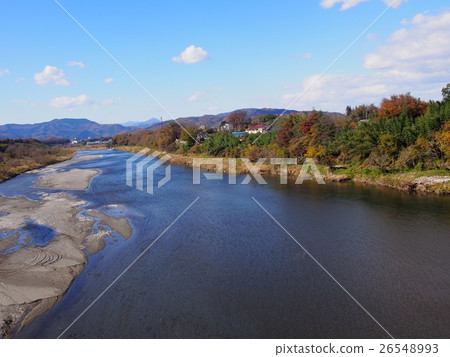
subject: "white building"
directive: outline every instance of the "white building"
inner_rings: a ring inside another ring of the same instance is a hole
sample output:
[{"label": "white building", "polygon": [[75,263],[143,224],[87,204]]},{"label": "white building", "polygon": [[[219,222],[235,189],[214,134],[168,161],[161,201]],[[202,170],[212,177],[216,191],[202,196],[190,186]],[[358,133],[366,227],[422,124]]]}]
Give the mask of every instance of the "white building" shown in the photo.
[{"label": "white building", "polygon": [[269,127],[265,125],[255,125],[257,126],[249,127],[246,131],[247,133],[252,134],[260,133],[264,133],[268,131]]},{"label": "white building", "polygon": [[231,131],[234,127],[233,125],[228,123],[224,123],[224,124],[220,126],[220,131]]}]

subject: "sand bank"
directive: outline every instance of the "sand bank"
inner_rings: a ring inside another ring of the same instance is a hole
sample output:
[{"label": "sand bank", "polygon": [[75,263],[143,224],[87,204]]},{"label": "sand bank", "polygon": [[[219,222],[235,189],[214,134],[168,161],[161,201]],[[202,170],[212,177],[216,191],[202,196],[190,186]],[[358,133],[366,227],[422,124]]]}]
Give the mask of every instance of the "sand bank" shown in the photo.
[{"label": "sand bank", "polygon": [[38,300],[61,296],[67,289],[75,276],[79,275],[87,261],[86,256],[67,236],[59,235],[44,247],[28,246],[23,248],[12,254],[3,255],[0,259],[0,306],[5,306],[19,304],[30,303]]},{"label": "sand bank", "polygon": [[[132,229],[127,220],[90,210],[87,217],[80,214],[81,206],[87,203],[60,193],[56,194],[46,194],[41,201],[31,201],[25,198],[7,198],[0,196],[0,212],[6,214],[0,216],[0,232],[9,233],[8,240],[0,239],[0,253],[16,244],[17,235],[11,233],[20,229],[31,220],[41,225],[52,227],[58,234],[45,247],[27,246],[14,252],[0,256],[0,337],[9,337],[55,304],[67,290],[73,281],[83,270],[88,260],[85,251],[93,255],[105,247],[104,238],[111,234],[104,226],[108,226],[126,239],[132,235]],[[98,174],[98,170],[71,170],[62,172],[51,170],[43,171],[41,180],[47,185],[68,190],[86,188],[91,178]],[[101,220],[100,231],[93,231],[93,224]]]},{"label": "sand bank", "polygon": [[53,172],[60,168],[76,163],[101,158],[104,156],[102,155],[85,155],[87,156],[82,156],[78,157],[59,163],[51,165],[41,168],[29,171],[29,173],[47,174],[48,173]]},{"label": "sand bank", "polygon": [[3,231],[12,231],[17,230],[24,226],[28,220],[33,220],[38,224],[54,228],[58,233],[63,234],[71,238],[76,244],[81,244],[92,229],[92,226],[95,221],[94,219],[85,218],[77,215],[81,210],[79,206],[84,205],[86,201],[77,201],[65,196],[63,194],[45,195],[42,201],[31,201],[23,197],[15,198],[8,198],[0,197],[0,210],[8,214],[0,218],[0,229]]},{"label": "sand bank", "polygon": [[38,187],[48,188],[52,188],[70,190],[80,190],[88,188],[91,179],[95,176],[99,174],[100,170],[90,169],[74,169],[67,171],[50,173],[46,175],[39,178],[37,182]]},{"label": "sand bank", "polygon": [[127,219],[123,218],[119,218],[107,215],[103,213],[97,212],[91,210],[87,210],[86,214],[92,217],[101,218],[101,224],[107,225],[120,234],[123,238],[128,239],[132,233],[132,229]]}]

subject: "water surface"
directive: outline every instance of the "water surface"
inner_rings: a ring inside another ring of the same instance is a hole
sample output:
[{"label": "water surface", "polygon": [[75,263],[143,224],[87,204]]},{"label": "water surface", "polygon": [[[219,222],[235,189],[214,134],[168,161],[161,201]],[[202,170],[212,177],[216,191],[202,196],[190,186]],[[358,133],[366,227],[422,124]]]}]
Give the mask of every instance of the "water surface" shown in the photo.
[{"label": "water surface", "polygon": [[[97,209],[109,214],[109,205],[118,205],[134,229],[132,237],[126,241],[117,237],[110,237],[104,250],[89,258],[89,264],[59,303],[20,332],[19,338],[55,338],[71,324],[94,299],[198,197],[197,201],[64,335],[68,338],[387,338],[387,333],[336,284],[255,202],[253,197],[359,301],[387,331],[397,338],[445,338],[450,334],[450,199],[441,197],[411,195],[395,191],[351,184],[328,184],[280,185],[274,177],[265,185],[228,185],[226,181],[202,181],[202,185],[193,185],[191,168],[172,166],[172,180],[150,195],[125,185],[125,161],[131,154],[111,150],[99,151],[105,158],[73,164],[67,168],[96,168],[102,170],[86,191],[71,191],[73,197],[87,201],[86,209]],[[31,187],[32,175],[21,175],[0,185],[0,194],[38,199],[41,192],[60,192]],[[156,173],[162,178],[163,169]]]}]

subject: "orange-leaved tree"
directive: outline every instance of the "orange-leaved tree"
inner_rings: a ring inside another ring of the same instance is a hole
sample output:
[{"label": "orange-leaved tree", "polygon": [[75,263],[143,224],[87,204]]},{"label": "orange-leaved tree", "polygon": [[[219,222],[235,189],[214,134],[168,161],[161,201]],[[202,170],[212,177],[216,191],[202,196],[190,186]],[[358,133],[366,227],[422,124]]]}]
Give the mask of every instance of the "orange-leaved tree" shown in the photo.
[{"label": "orange-leaved tree", "polygon": [[435,138],[440,150],[444,153],[445,156],[447,161],[450,162],[450,121],[447,121],[443,126],[441,131],[437,132],[436,131]]},{"label": "orange-leaved tree", "polygon": [[320,117],[321,117],[321,113],[319,112],[314,111],[309,114],[307,119],[301,122],[300,126],[300,130],[303,134],[307,135],[311,133],[311,128],[318,122]]},{"label": "orange-leaved tree", "polygon": [[394,95],[389,98],[384,98],[381,103],[378,113],[379,119],[384,119],[396,117],[400,116],[405,109],[406,113],[409,117],[415,118],[425,113],[427,106],[426,102],[420,100],[420,98],[415,98],[408,93],[406,94]]}]

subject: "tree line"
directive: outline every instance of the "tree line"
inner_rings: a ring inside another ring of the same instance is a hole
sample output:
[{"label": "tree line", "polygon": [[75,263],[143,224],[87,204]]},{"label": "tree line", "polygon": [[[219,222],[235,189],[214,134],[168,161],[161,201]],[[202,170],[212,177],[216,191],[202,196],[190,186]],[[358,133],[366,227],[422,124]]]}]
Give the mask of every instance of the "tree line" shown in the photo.
[{"label": "tree line", "polygon": [[[234,112],[227,117],[226,121],[241,130],[251,125],[264,124],[271,127],[270,131],[262,135],[252,134],[241,137],[233,136],[231,132],[208,128],[187,127],[185,132],[177,123],[171,123],[155,130],[148,130],[133,134],[116,135],[112,142],[112,146],[143,146],[174,153],[226,157],[246,157],[255,162],[258,158],[285,157],[303,159],[312,158],[324,165],[351,165],[355,167],[374,167],[383,172],[394,170],[425,169],[449,169],[450,163],[450,83],[442,90],[443,100],[425,102],[409,94],[393,95],[382,100],[379,106],[372,104],[353,107],[347,106],[345,115],[338,117],[318,111],[313,111],[307,114],[290,114],[278,118],[274,115],[263,115],[248,119],[242,112]],[[200,132],[207,133],[200,141],[196,139]]]}]

